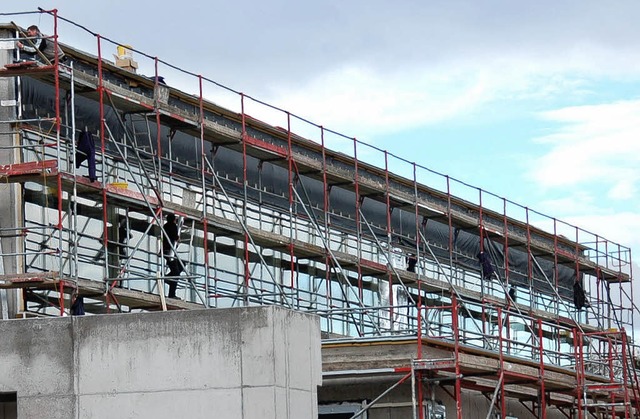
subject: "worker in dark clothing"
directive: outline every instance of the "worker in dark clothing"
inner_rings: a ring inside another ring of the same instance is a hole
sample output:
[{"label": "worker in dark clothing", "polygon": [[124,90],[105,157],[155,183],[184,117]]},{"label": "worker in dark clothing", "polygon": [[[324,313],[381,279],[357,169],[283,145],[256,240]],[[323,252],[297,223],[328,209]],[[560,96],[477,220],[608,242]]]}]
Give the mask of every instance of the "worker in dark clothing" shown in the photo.
[{"label": "worker in dark clothing", "polygon": [[118,252],[121,259],[125,259],[128,257],[127,246],[128,242],[132,237],[131,232],[130,234],[127,221],[127,217],[120,215],[118,217]]},{"label": "worker in dark clothing", "polygon": [[89,175],[89,179],[92,183],[97,180],[96,173],[95,144],[92,134],[85,130],[80,135],[76,147],[76,153],[75,157],[76,163],[76,168],[80,168],[81,164],[86,160],[87,160]]},{"label": "worker in dark clothing", "polygon": [[73,291],[72,297],[72,301],[71,310],[70,308],[71,315],[85,315],[84,301],[82,296],[80,296],[77,290],[77,289]]},{"label": "worker in dark clothing", "polygon": [[491,262],[490,257],[486,253],[481,251],[477,256],[478,259],[481,265],[482,278],[486,280],[491,279],[495,272]]},{"label": "worker in dark clothing", "polygon": [[583,308],[589,308],[590,306],[580,280],[576,278],[573,287],[573,298],[574,304],[577,310],[581,310]]},{"label": "worker in dark clothing", "polygon": [[406,259],[407,267],[406,271],[415,273],[415,270],[417,262],[417,258],[414,254],[410,253],[407,257]]},{"label": "worker in dark clothing", "polygon": [[163,227],[164,231],[163,238],[163,254],[169,271],[167,275],[170,279],[165,280],[169,286],[168,298],[176,298],[176,291],[178,282],[177,277],[179,277],[182,271],[182,265],[174,250],[178,246],[179,240],[179,228],[176,222],[176,218],[174,214],[168,214],[166,217],[166,222]]}]

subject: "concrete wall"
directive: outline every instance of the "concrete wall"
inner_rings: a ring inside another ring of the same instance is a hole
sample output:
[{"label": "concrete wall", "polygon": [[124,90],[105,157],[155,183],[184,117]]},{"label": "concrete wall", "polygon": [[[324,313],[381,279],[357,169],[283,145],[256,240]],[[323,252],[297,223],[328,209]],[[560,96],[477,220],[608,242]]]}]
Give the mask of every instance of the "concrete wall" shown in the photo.
[{"label": "concrete wall", "polygon": [[247,308],[17,320],[0,321],[0,392],[17,391],[18,418],[83,419],[116,418],[261,418],[317,418],[317,387],[321,382],[320,332],[317,318],[275,307]]}]

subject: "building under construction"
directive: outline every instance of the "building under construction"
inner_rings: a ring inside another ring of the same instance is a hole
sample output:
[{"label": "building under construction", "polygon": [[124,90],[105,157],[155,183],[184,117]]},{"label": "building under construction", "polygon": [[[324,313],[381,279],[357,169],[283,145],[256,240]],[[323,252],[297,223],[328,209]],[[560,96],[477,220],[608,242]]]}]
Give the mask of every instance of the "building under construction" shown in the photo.
[{"label": "building under construction", "polygon": [[[22,60],[14,45],[25,33],[10,22],[1,26],[0,75],[0,177],[0,225],[3,262],[0,291],[3,318],[17,340],[21,330],[73,320],[48,318],[76,314],[79,307],[88,314],[134,313],[125,319],[171,318],[151,311],[172,311],[184,322],[191,318],[184,310],[237,308],[252,311],[263,305],[312,314],[319,320],[318,362],[321,358],[321,380],[308,373],[306,382],[316,403],[308,417],[331,418],[640,418],[640,395],[635,361],[633,283],[629,248],[325,128],[154,57],[124,47],[50,11],[41,11],[40,19],[55,30],[47,39],[65,52],[66,58]],[[0,418],[14,418],[20,410],[21,390],[9,391],[8,379],[0,377]],[[293,359],[314,346],[307,323],[302,320],[276,352],[302,335],[307,349],[290,351]],[[95,52],[81,51],[63,42],[81,33],[95,43]],[[68,327],[89,331],[89,324],[114,322],[113,316],[86,316]],[[172,243],[165,219],[176,217],[180,240]],[[180,74],[182,89],[173,86],[168,74]],[[328,143],[345,145],[339,153],[324,146]],[[174,285],[177,298],[167,298],[166,290]]]}]

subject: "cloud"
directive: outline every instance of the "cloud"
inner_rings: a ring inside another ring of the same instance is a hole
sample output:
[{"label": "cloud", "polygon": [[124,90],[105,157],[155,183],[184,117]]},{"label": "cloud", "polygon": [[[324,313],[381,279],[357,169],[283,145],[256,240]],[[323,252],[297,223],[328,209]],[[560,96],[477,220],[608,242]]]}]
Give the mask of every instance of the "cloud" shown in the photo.
[{"label": "cloud", "polygon": [[532,66],[527,57],[487,57],[481,61],[459,61],[451,65],[418,62],[406,63],[391,71],[368,63],[346,63],[340,67],[330,68],[304,81],[271,84],[265,100],[312,121],[351,137],[355,136],[369,142],[374,142],[381,137],[423,127],[434,126],[444,122],[464,124],[475,119],[500,118],[504,114],[512,113],[519,106],[523,108],[533,102],[541,103],[560,98],[589,96],[589,85],[588,80],[559,72],[563,69],[538,65]]},{"label": "cloud", "polygon": [[568,191],[559,198],[543,199],[538,204],[538,209],[547,214],[555,214],[553,215],[588,213],[596,214],[602,212],[602,209],[597,206],[597,202],[593,194],[588,191],[582,190],[577,190],[573,191]]},{"label": "cloud", "polygon": [[[577,215],[566,219],[565,221],[578,226],[591,226],[590,229],[593,234],[598,234],[600,238],[605,238],[614,242],[633,248],[640,248],[640,238],[637,234],[640,229],[640,214],[629,211],[620,211],[610,210],[605,212],[603,211],[598,214],[590,215]],[[619,252],[616,246],[610,245],[607,251],[614,253]],[[588,241],[583,239],[581,242]]]},{"label": "cloud", "polygon": [[[595,233],[591,236],[580,229],[580,242],[595,242],[595,235],[634,248],[640,247],[640,240],[636,233],[640,228],[640,214],[628,210],[640,207],[640,201],[637,197],[640,174],[637,169],[640,164],[640,145],[637,140],[640,136],[640,99],[593,105],[575,106],[562,108],[540,114],[541,119],[547,123],[550,133],[534,140],[540,150],[539,157],[532,160],[528,168],[527,177],[536,183],[541,194],[549,198],[540,202],[539,207],[547,213],[562,217],[568,224],[587,227]],[[567,231],[562,233],[571,238],[575,238],[575,228],[562,226]],[[553,227],[548,220],[543,222],[545,228],[551,231]],[[610,244],[609,251],[618,252],[616,246]]]},{"label": "cloud", "polygon": [[340,68],[318,76],[303,87],[292,89],[285,85],[274,87],[271,102],[280,104],[287,109],[294,109],[297,115],[312,115],[315,120],[328,127],[353,135],[368,137],[411,128],[420,125],[436,123],[470,111],[491,96],[487,91],[487,81],[483,74],[468,75],[464,77],[427,72],[418,68],[392,74],[381,74],[370,68],[350,65]]},{"label": "cloud", "polygon": [[640,163],[640,144],[637,140],[640,136],[640,100],[630,100],[606,104],[570,107],[542,113],[541,118],[549,124],[553,132],[533,140],[544,150],[538,158],[534,159],[529,167],[529,177],[545,189],[597,186],[604,188],[604,192],[609,199],[618,200],[629,200],[635,197],[639,176],[637,168]]}]

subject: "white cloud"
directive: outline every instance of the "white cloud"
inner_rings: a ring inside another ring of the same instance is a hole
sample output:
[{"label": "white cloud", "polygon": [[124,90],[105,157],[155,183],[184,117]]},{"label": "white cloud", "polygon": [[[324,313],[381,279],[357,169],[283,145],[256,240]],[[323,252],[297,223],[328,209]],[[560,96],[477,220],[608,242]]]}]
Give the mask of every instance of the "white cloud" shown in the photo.
[{"label": "white cloud", "polygon": [[557,68],[544,68],[533,66],[523,57],[487,59],[481,62],[465,60],[456,61],[452,66],[419,62],[407,63],[399,69],[388,71],[364,64],[349,63],[337,68],[330,68],[303,82],[292,84],[273,84],[270,89],[271,93],[265,100],[336,131],[371,142],[382,136],[425,126],[435,125],[444,121],[455,121],[460,124],[479,115],[494,112],[498,118],[500,110],[528,101],[547,101],[558,96],[583,96],[588,94],[584,80],[570,77],[556,72]]},{"label": "white cloud", "polygon": [[577,190],[575,191],[568,191],[560,198],[546,199],[539,202],[537,209],[547,214],[555,214],[553,215],[590,213],[595,214],[603,211],[597,207],[595,198],[591,192],[584,190]]},{"label": "white cloud", "polygon": [[[632,248],[640,248],[640,214],[633,211],[640,206],[637,193],[640,174],[637,168],[640,164],[640,110],[640,99],[597,105],[568,107],[543,113],[542,118],[552,124],[554,131],[535,140],[542,151],[540,156],[532,161],[529,167],[528,177],[537,183],[542,193],[553,198],[542,201],[539,206],[545,212],[559,216],[572,225],[586,227],[595,233],[591,236],[580,229],[580,241],[595,241],[595,235]],[[564,234],[573,239],[576,229],[569,227]],[[610,244],[609,251],[618,252],[617,247]],[[544,228],[551,229],[552,225],[546,220]]]},{"label": "white cloud", "polygon": [[469,74],[462,75],[435,73],[416,68],[392,74],[381,74],[370,68],[348,65],[320,75],[303,86],[297,86],[294,90],[284,85],[275,88],[271,102],[277,103],[301,116],[312,115],[316,122],[351,136],[368,137],[446,120],[470,111],[493,95],[487,91],[488,81],[482,73],[473,75]]},{"label": "white cloud", "polygon": [[637,168],[640,162],[640,99],[607,104],[564,108],[543,113],[541,117],[559,128],[551,134],[536,139],[542,148],[548,148],[540,157],[533,160],[529,168],[529,176],[544,189],[559,188],[582,187],[598,185],[605,188],[606,196],[611,199],[624,200],[634,198],[639,178]]}]

